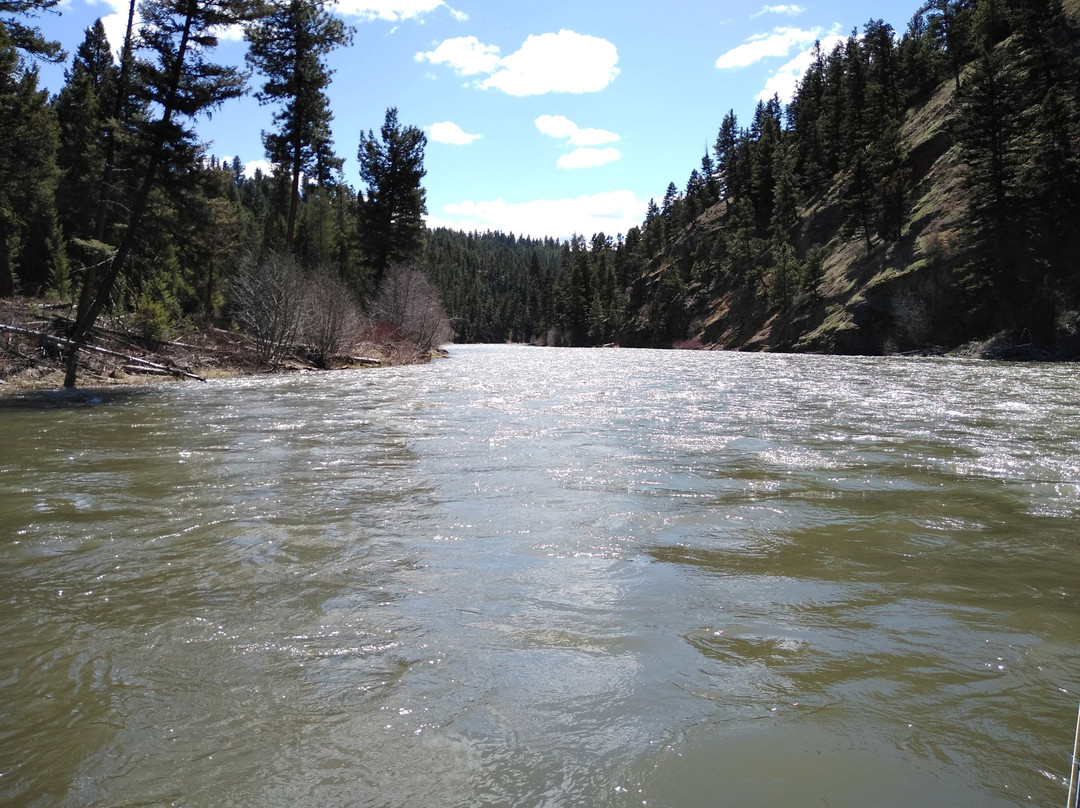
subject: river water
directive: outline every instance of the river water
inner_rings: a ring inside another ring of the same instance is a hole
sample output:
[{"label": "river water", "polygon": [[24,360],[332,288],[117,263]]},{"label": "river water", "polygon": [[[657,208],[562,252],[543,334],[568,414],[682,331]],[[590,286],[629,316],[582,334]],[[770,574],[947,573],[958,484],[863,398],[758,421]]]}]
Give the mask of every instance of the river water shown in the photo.
[{"label": "river water", "polygon": [[477,346],[456,348],[434,365],[22,398],[0,404],[0,799],[9,806],[778,806],[1063,805],[1080,687],[1080,385],[1073,365],[1010,365],[960,361]]}]

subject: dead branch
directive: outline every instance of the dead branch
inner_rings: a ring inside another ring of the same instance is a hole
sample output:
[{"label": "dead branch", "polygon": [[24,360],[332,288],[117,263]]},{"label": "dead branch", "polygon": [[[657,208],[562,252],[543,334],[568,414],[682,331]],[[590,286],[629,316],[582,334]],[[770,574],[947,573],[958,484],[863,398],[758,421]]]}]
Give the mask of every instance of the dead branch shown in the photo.
[{"label": "dead branch", "polygon": [[7,324],[0,323],[0,330],[37,338],[57,346],[70,349],[83,350],[115,357],[161,372],[205,382],[206,379],[190,372],[176,368],[171,368],[142,358],[103,348],[86,344],[80,345],[68,339]]}]

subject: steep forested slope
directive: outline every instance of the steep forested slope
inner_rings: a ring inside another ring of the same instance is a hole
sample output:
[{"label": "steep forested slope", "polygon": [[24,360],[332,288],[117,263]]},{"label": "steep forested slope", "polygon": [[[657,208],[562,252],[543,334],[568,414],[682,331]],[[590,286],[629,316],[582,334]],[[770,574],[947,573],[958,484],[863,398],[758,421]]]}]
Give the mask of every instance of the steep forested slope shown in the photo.
[{"label": "steep forested slope", "polygon": [[[721,119],[715,143],[681,189],[671,182],[660,205],[652,201],[644,224],[615,240],[604,234],[570,240],[552,272],[526,274],[510,284],[519,300],[540,299],[537,283],[549,287],[548,305],[520,306],[521,317],[511,329],[480,331],[465,312],[460,333],[466,338],[526,338],[571,345],[668,346],[683,341],[724,348],[872,353],[950,349],[976,340],[1036,344],[1071,351],[1080,303],[1080,276],[1076,264],[1080,218],[1080,42],[1076,1],[934,0],[919,10],[901,37],[884,21],[872,20],[829,53],[818,51],[790,105],[762,101],[745,127],[731,111]],[[456,286],[444,276],[442,286],[451,296]]]}]

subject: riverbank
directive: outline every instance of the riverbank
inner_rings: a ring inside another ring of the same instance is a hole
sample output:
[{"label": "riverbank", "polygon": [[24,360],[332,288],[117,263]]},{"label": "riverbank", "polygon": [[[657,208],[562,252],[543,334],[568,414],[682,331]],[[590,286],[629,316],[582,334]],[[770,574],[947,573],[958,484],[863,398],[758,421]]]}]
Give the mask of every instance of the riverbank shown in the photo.
[{"label": "riverbank", "polygon": [[[392,330],[367,324],[357,329],[346,350],[323,367],[316,364],[301,344],[271,365],[262,362],[255,342],[240,332],[209,326],[188,326],[166,340],[145,340],[123,322],[103,318],[95,331],[90,350],[81,352],[77,387],[97,387],[158,383],[168,380],[196,383],[200,380],[245,375],[413,364],[430,360],[430,356]],[[63,385],[66,356],[66,331],[73,311],[70,305],[51,304],[42,300],[18,297],[0,300],[0,396],[59,388]]]}]

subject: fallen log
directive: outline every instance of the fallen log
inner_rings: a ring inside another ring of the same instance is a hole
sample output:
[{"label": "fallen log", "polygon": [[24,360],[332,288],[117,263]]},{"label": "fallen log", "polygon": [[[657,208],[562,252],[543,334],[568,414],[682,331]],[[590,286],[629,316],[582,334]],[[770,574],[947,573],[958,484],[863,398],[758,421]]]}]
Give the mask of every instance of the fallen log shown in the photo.
[{"label": "fallen log", "polygon": [[169,371],[147,366],[127,364],[123,369],[125,373],[132,374],[155,375],[160,376],[167,375]]},{"label": "fallen log", "polygon": [[85,344],[80,345],[68,339],[29,329],[22,328],[8,324],[0,323],[0,331],[4,331],[37,338],[57,346],[72,349],[83,350],[124,359],[128,362],[152,369],[156,371],[173,375],[186,377],[205,382],[206,379],[188,371],[169,367],[138,357],[107,349]]},{"label": "fallen log", "polygon": [[[108,327],[99,324],[95,324],[92,330],[97,333],[115,336],[128,341],[132,341],[133,337],[129,332]],[[155,340],[159,345],[164,346],[176,347],[186,349],[198,350],[199,346],[192,345],[177,341]],[[74,321],[69,318],[58,316],[54,318],[54,324],[61,327],[68,328],[74,324]]]}]

